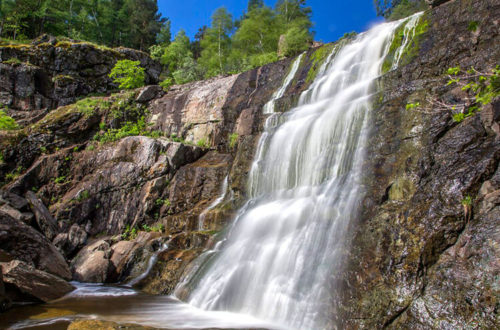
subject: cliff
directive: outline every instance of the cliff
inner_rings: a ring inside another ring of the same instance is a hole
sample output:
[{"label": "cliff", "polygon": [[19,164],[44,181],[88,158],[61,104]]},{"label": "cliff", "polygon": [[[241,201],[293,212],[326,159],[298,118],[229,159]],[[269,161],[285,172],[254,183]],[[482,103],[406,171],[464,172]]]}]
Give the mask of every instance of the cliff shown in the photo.
[{"label": "cliff", "polygon": [[[179,280],[194,266],[191,261],[216,242],[221,232],[247,197],[247,177],[266,117],[261,111],[288,74],[294,59],[288,59],[237,75],[172,87],[167,93],[155,86],[73,102],[77,97],[114,89],[105,75],[117,58],[138,56],[149,68],[149,82],[155,83],[158,75],[155,64],[148,58],[128,50],[100,50],[86,44],[73,44],[67,48],[50,43],[10,49],[0,48],[1,61],[18,58],[24,63],[0,63],[0,70],[11,71],[9,83],[1,82],[2,92],[12,111],[40,111],[40,118],[30,115],[23,129],[0,133],[0,177],[4,180],[0,208],[0,240],[1,261],[12,263],[20,260],[49,275],[91,282],[114,282],[130,280],[143,272],[151,255],[160,250],[156,265],[136,286],[150,293],[171,294]],[[496,98],[478,113],[458,123],[453,120],[451,112],[437,108],[431,99],[459,104],[470,96],[448,82],[447,68],[459,66],[485,72],[498,65],[500,45],[498,31],[500,6],[493,0],[474,1],[456,0],[437,6],[423,15],[421,29],[397,69],[389,70],[379,78],[380,93],[374,97],[369,143],[362,181],[365,195],[359,220],[351,224],[342,275],[331,280],[332,320],[342,328],[454,328],[477,327],[494,328],[498,325],[499,228],[500,210],[500,100]],[[332,49],[332,44],[309,50],[302,58],[298,70],[276,107],[283,112],[297,103],[300,93],[308,88],[319,68]],[[70,75],[74,86],[67,89],[60,86],[57,75]],[[219,196],[226,177],[229,189],[220,203],[204,212]],[[12,88],[27,80],[29,93]],[[407,103],[422,103],[422,108],[407,109]],[[462,202],[468,195],[472,200],[466,211]],[[10,283],[8,289],[19,295],[20,288]],[[25,235],[14,241],[11,235],[20,231]],[[33,295],[24,292],[23,299],[33,299]],[[50,268],[45,259],[57,261]],[[39,85],[37,79],[54,82]],[[82,72],[98,72],[83,77]],[[27,246],[37,246],[24,254]],[[160,249],[168,241],[168,250]]]}]

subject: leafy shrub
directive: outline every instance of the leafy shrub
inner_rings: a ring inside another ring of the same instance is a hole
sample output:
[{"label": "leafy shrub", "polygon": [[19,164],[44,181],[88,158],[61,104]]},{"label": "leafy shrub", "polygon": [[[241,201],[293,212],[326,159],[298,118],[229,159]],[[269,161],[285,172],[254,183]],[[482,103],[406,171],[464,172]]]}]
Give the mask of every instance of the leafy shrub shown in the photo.
[{"label": "leafy shrub", "polygon": [[124,89],[131,89],[140,87],[145,85],[145,79],[144,68],[140,67],[140,61],[121,60],[116,63],[109,76],[115,83],[119,84],[119,88]]},{"label": "leafy shrub", "polygon": [[230,148],[234,148],[236,145],[238,141],[238,137],[239,137],[237,133],[233,133],[229,135],[229,144]]},{"label": "leafy shrub", "polygon": [[18,129],[18,125],[14,119],[6,114],[3,110],[0,110],[0,130],[11,130]]},{"label": "leafy shrub", "polygon": [[167,77],[166,79],[159,83],[159,84],[163,89],[164,91],[168,91],[173,84],[174,86],[174,79],[170,77]]},{"label": "leafy shrub", "polygon": [[210,144],[209,143],[206,139],[207,138],[204,138],[200,139],[197,143],[197,145],[198,147],[207,149],[210,148]]}]

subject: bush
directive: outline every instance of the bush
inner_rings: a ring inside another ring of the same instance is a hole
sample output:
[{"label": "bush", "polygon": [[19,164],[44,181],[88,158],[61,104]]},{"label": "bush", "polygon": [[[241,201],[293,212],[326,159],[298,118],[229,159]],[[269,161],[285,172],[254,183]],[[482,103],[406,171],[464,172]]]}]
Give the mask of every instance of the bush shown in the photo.
[{"label": "bush", "polygon": [[18,125],[14,119],[6,114],[3,110],[0,110],[0,130],[13,130],[18,128]]},{"label": "bush", "polygon": [[139,61],[123,60],[119,60],[116,64],[109,75],[110,79],[111,77],[115,83],[119,84],[119,88],[124,89],[131,89],[140,87],[145,85],[145,79],[144,68],[139,66],[140,62]]},{"label": "bush", "polygon": [[163,81],[158,84],[163,88],[163,89],[166,93],[174,83],[174,82],[173,78],[169,77],[168,77]]}]

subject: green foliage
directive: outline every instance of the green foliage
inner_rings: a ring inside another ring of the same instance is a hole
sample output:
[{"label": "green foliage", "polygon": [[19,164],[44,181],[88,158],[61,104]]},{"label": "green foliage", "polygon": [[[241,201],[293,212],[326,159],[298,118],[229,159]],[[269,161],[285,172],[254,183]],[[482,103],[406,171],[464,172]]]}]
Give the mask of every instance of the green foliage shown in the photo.
[{"label": "green foliage", "polygon": [[43,155],[44,154],[48,153],[48,151],[46,147],[45,146],[41,146],[43,147],[40,147],[40,151]]},{"label": "green foliage", "polygon": [[302,28],[298,26],[293,26],[286,32],[284,40],[285,46],[284,55],[288,57],[296,55],[308,49],[310,44],[312,43],[312,37],[310,33],[307,29]]},{"label": "green foliage", "polygon": [[160,198],[156,200],[155,203],[156,206],[162,206],[164,205],[168,207],[172,204],[171,203],[169,199],[162,199]]},{"label": "green foliage", "polygon": [[111,77],[115,83],[119,84],[119,88],[124,89],[131,89],[140,87],[144,86],[145,80],[144,68],[140,67],[140,61],[123,60],[119,60],[116,64],[109,75],[110,79]]},{"label": "green foliage", "polygon": [[12,65],[18,65],[22,63],[22,61],[17,58],[13,57],[12,57],[2,63]]},{"label": "green foliage", "polygon": [[77,202],[80,202],[86,200],[90,198],[90,192],[86,190],[82,190],[84,191],[81,191],[76,199]]},{"label": "green foliage", "polygon": [[137,239],[138,231],[137,227],[136,227],[131,228],[128,224],[125,228],[125,231],[121,234],[121,238],[124,240],[134,240],[136,237]]},{"label": "green foliage", "polygon": [[158,232],[160,233],[164,231],[165,229],[164,225],[162,224],[158,224],[154,226],[150,226],[146,224],[145,223],[142,227],[143,231],[148,232]]},{"label": "green foliage", "polygon": [[200,65],[204,68],[206,77],[210,77],[228,73],[227,72],[227,60],[230,53],[231,43],[230,34],[233,28],[233,24],[232,17],[225,7],[221,7],[216,10],[212,16],[211,24],[210,28],[207,29],[201,42],[202,51],[199,60]]},{"label": "green foliage", "polygon": [[[403,51],[401,55],[399,66],[403,66],[411,62],[418,54],[420,50],[420,43],[422,39],[424,34],[428,32],[428,21],[424,14],[419,20],[415,27],[413,32],[409,33],[412,35],[412,39],[407,45]],[[394,37],[391,43],[388,53],[385,58],[382,67],[382,73],[386,73],[391,70],[393,63],[396,59],[396,54],[398,50],[404,44],[404,40],[409,36],[405,36],[404,31],[405,27],[403,23],[395,32]]]},{"label": "green foliage", "polygon": [[174,79],[171,77],[167,77],[166,79],[159,83],[159,84],[163,89],[163,90],[167,92],[174,83]]},{"label": "green foliage", "polygon": [[406,110],[409,110],[414,109],[420,107],[420,102],[415,102],[417,103],[408,103],[406,106]]},{"label": "green foliage", "polygon": [[203,138],[199,140],[198,141],[196,144],[198,147],[206,149],[210,148],[210,144],[206,138]]},{"label": "green foliage", "polygon": [[491,103],[496,98],[500,96],[500,66],[498,65],[488,73],[481,73],[472,67],[465,73],[463,73],[460,67],[453,67],[448,69],[447,72],[449,75],[448,85],[457,84],[462,87],[462,90],[472,94],[473,104],[465,109],[465,111],[459,113],[455,113],[452,115],[455,122],[462,122],[465,118],[473,116],[477,112],[481,110],[481,107]]},{"label": "green foliage", "polygon": [[480,23],[476,21],[473,21],[469,22],[468,26],[468,30],[472,32],[473,32],[477,31],[479,24]]},{"label": "green foliage", "polygon": [[66,180],[66,176],[60,176],[54,179],[54,183],[59,184],[64,183]]},{"label": "green foliage", "polygon": [[375,8],[378,16],[382,16],[390,20],[394,20],[409,16],[417,12],[422,11],[427,9],[427,6],[424,0],[374,0]]},{"label": "green foliage", "polygon": [[83,114],[87,117],[88,117],[92,116],[95,112],[97,108],[106,108],[110,106],[112,104],[108,101],[104,100],[101,98],[87,98],[77,101],[75,104],[79,112]]},{"label": "green foliage", "polygon": [[237,144],[239,135],[237,133],[233,133],[229,135],[229,144],[230,148],[234,148],[236,145]]},{"label": "green foliage", "polygon": [[2,0],[0,4],[0,37],[5,37],[14,40],[27,39],[33,39],[45,33],[58,36],[65,36],[73,39],[93,41],[110,46],[124,46],[144,50],[149,48],[157,38],[159,43],[168,37],[169,22],[158,13],[157,0],[16,0]]},{"label": "green foliage", "polygon": [[395,6],[392,11],[388,18],[390,20],[398,20],[412,15],[418,12],[426,10],[428,7],[424,0],[401,0],[398,5]]},{"label": "green foliage", "polygon": [[9,116],[2,110],[0,110],[0,130],[14,130],[19,128],[18,124],[16,122],[13,118]]},{"label": "green foliage", "polygon": [[169,46],[165,48],[163,55],[161,57],[161,62],[167,69],[171,73],[177,70],[182,64],[183,60],[187,57],[193,57],[190,48],[190,42],[184,30],[180,30],[177,34],[173,42]]},{"label": "green foliage", "polygon": [[21,174],[24,170],[25,169],[21,166],[18,166],[16,169],[11,172],[6,174],[5,179],[8,181],[13,181],[17,179]]},{"label": "green foliage", "polygon": [[151,131],[147,130],[147,126],[145,122],[144,116],[141,116],[137,122],[126,121],[124,125],[117,129],[111,128],[102,133],[99,133],[94,136],[94,140],[102,143],[113,142],[129,136],[146,136],[154,138],[157,138],[164,135],[162,131]]},{"label": "green foliage", "polygon": [[471,206],[473,203],[473,199],[470,195],[466,195],[464,199],[461,202],[462,205],[467,206]]}]

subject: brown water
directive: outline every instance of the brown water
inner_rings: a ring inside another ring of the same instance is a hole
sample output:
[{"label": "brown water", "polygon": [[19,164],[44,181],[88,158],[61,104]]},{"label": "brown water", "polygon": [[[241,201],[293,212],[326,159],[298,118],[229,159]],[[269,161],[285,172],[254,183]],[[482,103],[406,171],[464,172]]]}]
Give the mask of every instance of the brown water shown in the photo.
[{"label": "brown water", "polygon": [[0,315],[0,329],[49,329],[54,330],[65,329],[75,319],[93,319],[123,323],[130,323],[165,329],[174,329],[233,328],[237,329],[250,328],[282,329],[284,328],[254,318],[247,315],[224,312],[203,311],[169,296],[159,296],[146,294],[135,290],[129,287],[109,286],[90,284],[73,283],[78,289],[65,297],[51,303],[16,307],[5,313]]}]

